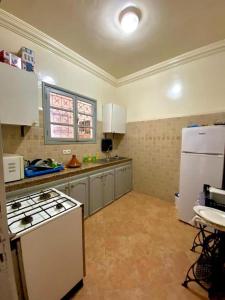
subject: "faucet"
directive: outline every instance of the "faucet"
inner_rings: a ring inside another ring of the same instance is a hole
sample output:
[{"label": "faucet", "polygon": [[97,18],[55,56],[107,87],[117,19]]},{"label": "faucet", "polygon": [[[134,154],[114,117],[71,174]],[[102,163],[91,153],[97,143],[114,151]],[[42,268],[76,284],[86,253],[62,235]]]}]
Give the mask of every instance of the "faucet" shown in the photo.
[{"label": "faucet", "polygon": [[108,148],[106,152],[106,161],[109,161],[111,157],[111,155],[110,148]]}]

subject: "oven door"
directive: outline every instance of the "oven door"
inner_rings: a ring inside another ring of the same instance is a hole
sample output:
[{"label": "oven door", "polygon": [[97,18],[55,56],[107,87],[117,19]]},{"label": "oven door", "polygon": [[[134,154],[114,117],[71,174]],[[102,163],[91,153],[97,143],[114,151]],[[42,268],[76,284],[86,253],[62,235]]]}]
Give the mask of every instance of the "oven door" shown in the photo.
[{"label": "oven door", "polygon": [[83,279],[83,242],[82,207],[78,207],[71,210],[33,230],[25,234],[20,237],[20,245],[27,292],[29,300],[37,300],[44,299],[53,300],[60,299],[72,289],[77,283]]}]

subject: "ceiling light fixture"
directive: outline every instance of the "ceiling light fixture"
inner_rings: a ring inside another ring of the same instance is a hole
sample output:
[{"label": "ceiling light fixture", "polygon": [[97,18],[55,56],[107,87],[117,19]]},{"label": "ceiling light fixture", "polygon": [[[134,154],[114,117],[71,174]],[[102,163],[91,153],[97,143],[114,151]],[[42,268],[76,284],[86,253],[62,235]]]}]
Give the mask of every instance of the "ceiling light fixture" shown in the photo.
[{"label": "ceiling light fixture", "polygon": [[122,10],[119,15],[119,19],[120,25],[123,31],[128,34],[134,32],[137,28],[139,24],[141,17],[141,12],[138,8],[133,6],[129,6]]}]

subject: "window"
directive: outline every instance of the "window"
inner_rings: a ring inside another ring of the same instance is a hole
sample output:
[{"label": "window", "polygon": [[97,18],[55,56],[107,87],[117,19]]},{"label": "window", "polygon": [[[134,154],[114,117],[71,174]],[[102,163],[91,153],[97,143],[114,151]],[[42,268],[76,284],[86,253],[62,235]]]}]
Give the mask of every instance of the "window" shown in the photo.
[{"label": "window", "polygon": [[79,142],[90,143],[96,142],[96,101],[80,95],[64,90],[60,88],[43,83],[43,100],[45,128],[45,144],[66,144]]}]

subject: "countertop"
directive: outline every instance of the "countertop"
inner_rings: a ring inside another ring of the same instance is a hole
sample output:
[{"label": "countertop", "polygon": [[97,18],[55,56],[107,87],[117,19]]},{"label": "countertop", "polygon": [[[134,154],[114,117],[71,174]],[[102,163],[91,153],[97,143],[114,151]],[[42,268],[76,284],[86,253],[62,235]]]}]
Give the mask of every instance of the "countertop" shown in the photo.
[{"label": "countertop", "polygon": [[5,184],[5,188],[6,192],[10,192],[30,187],[62,179],[89,172],[101,169],[120,164],[128,162],[132,160],[133,159],[127,158],[123,158],[123,159],[106,162],[102,163],[103,162],[89,163],[82,163],[82,166],[79,168],[65,168],[64,170],[54,173],[35,177],[31,178],[26,178],[21,180],[8,183]]}]

